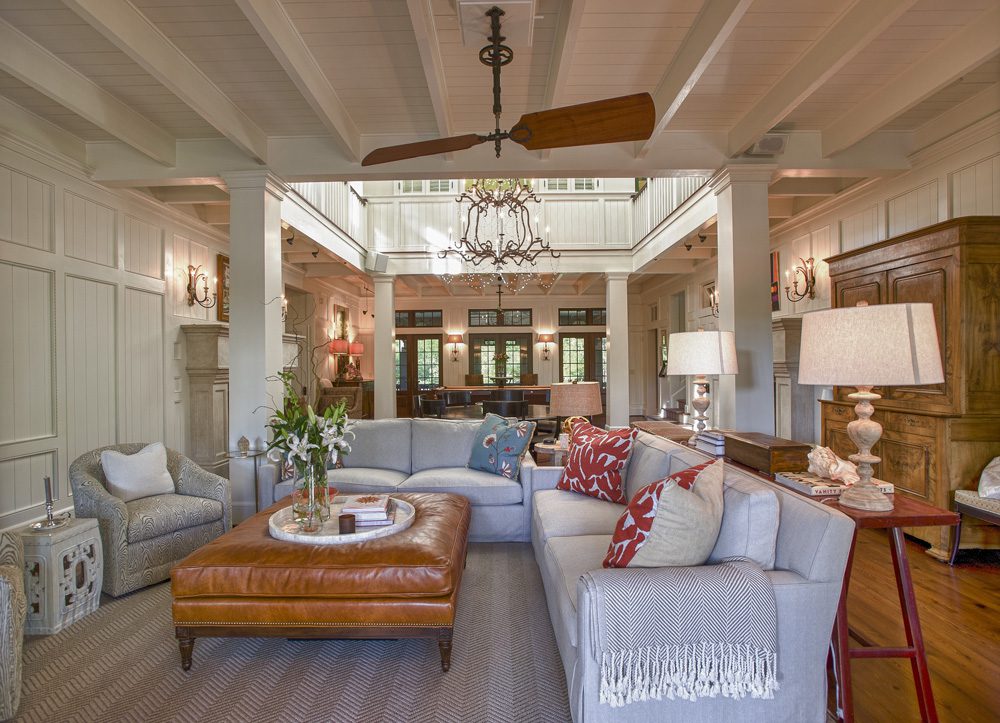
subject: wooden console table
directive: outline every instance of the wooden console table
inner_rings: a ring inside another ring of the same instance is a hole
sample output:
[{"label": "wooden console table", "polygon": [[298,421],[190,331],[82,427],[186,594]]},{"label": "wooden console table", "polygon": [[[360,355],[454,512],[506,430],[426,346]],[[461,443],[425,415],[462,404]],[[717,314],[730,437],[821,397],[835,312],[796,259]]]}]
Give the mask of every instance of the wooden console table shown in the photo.
[{"label": "wooden console table", "polygon": [[[906,550],[903,528],[918,527],[955,526],[960,521],[957,514],[908,497],[893,494],[894,510],[883,512],[858,510],[843,506],[834,499],[824,501],[853,519],[856,524],[855,535],[848,560],[833,633],[833,660],[837,683],[837,718],[848,723],[854,721],[850,661],[859,658],[910,658],[922,721],[936,722],[938,718],[934,702],[926,656]],[[848,627],[847,598],[858,529],[888,529],[890,533],[889,543],[896,579],[907,643],[905,647],[876,647]],[[848,642],[849,634],[862,643],[863,647],[849,649]]]}]

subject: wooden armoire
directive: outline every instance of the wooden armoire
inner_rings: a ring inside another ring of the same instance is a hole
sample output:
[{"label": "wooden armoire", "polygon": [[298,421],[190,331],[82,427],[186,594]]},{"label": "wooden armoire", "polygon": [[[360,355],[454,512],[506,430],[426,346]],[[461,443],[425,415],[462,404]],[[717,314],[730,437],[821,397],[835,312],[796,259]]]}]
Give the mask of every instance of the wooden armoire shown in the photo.
[{"label": "wooden armoire", "polygon": [[[852,306],[863,300],[870,304],[928,302],[934,306],[945,377],[941,385],[877,388],[882,395],[873,418],[883,425],[883,436],[872,452],[882,458],[874,476],[893,483],[899,492],[951,510],[954,490],[976,488],[980,472],[993,457],[1000,455],[1000,217],[966,217],[954,219],[826,259],[829,265],[833,307]],[[835,388],[832,401],[822,401],[822,432],[824,443],[844,458],[857,451],[845,428],[856,415],[847,396],[853,388]],[[966,518],[961,539],[963,548],[1000,548],[1000,528]],[[928,554],[947,561],[953,528],[909,528],[906,532],[932,544]],[[858,339],[859,354],[868,345],[878,345],[879,339]]]}]

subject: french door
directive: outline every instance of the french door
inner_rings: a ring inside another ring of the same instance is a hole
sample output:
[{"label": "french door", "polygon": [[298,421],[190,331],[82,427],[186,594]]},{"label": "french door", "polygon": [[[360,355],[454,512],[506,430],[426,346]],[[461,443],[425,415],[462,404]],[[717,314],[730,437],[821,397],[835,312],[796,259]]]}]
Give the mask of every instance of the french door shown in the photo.
[{"label": "french door", "polygon": [[591,332],[566,333],[561,331],[559,340],[560,352],[560,378],[562,382],[583,381],[600,381],[602,392],[607,387],[606,334]]},{"label": "french door", "polygon": [[443,343],[440,335],[424,334],[411,334],[409,335],[397,335],[394,342],[397,398],[397,417],[412,417],[415,396],[432,390],[441,386]]}]

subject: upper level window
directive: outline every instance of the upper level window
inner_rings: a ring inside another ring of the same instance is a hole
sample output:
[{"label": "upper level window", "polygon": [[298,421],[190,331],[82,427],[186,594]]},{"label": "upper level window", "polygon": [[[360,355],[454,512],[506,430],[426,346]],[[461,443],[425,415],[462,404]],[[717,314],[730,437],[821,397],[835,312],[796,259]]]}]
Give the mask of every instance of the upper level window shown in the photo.
[{"label": "upper level window", "polygon": [[559,326],[595,326],[606,325],[606,321],[607,317],[605,308],[561,308],[559,311]]},{"label": "upper level window", "polygon": [[404,180],[396,182],[396,189],[398,194],[405,195],[443,194],[456,192],[457,182],[453,179],[432,179],[428,180]]},{"label": "upper level window", "polygon": [[502,314],[496,309],[469,309],[469,327],[478,327],[519,326],[532,326],[532,309],[503,309]]},{"label": "upper level window", "polygon": [[432,328],[441,327],[443,322],[442,314],[441,310],[399,310],[395,312],[395,326],[398,328]]},{"label": "upper level window", "polygon": [[543,179],[543,186],[546,191],[553,192],[568,192],[599,191],[601,186],[600,179],[596,178],[552,178],[548,179]]}]

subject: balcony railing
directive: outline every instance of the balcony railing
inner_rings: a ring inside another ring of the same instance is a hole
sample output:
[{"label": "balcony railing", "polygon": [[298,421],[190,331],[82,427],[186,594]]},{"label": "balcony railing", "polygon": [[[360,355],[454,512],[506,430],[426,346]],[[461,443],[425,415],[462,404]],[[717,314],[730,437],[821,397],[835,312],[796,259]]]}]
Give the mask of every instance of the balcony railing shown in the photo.
[{"label": "balcony railing", "polygon": [[632,213],[633,246],[644,238],[708,180],[709,176],[690,176],[671,178],[651,178],[643,188],[634,195]]},{"label": "balcony railing", "polygon": [[367,221],[366,200],[347,182],[309,182],[305,183],[290,183],[290,187],[312,206],[358,243],[365,244],[367,237]]}]

